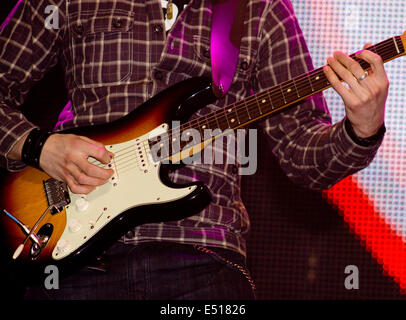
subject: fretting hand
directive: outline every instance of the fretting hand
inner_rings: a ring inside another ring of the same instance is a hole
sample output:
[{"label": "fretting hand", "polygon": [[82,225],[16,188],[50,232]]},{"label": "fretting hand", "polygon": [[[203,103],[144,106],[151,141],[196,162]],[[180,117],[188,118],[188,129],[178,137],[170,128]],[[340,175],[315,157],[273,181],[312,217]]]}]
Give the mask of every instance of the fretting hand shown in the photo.
[{"label": "fretting hand", "polygon": [[[349,56],[339,51],[335,52],[333,57],[327,58],[328,66],[324,66],[324,71],[329,81],[344,101],[347,118],[350,122],[356,135],[361,138],[370,137],[377,133],[384,122],[385,105],[388,94],[389,83],[383,63],[382,59],[379,55],[367,50],[370,44],[364,45],[364,50],[357,54],[357,58],[364,60],[371,65],[371,70],[365,73],[360,64]],[[339,79],[339,77],[348,84],[347,88]]]}]

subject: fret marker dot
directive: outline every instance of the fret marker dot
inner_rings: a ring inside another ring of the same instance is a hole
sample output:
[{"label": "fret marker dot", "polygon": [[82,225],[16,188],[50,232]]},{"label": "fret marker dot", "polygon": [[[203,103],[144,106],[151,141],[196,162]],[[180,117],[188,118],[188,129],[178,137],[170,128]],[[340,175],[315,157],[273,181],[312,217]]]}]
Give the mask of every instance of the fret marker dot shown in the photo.
[{"label": "fret marker dot", "polygon": [[263,104],[266,103],[266,99],[263,99],[262,102]]},{"label": "fret marker dot", "polygon": [[234,117],[232,120],[231,118],[231,123],[234,123],[235,121]]},{"label": "fret marker dot", "polygon": [[228,108],[228,112],[231,113],[232,111],[231,107],[229,110]]},{"label": "fret marker dot", "polygon": [[286,91],[289,93],[292,91],[290,88]]},{"label": "fret marker dot", "polygon": [[203,124],[202,129],[206,129],[206,125],[204,125]]},{"label": "fret marker dot", "polygon": [[319,80],[321,78],[318,76],[314,79]]}]

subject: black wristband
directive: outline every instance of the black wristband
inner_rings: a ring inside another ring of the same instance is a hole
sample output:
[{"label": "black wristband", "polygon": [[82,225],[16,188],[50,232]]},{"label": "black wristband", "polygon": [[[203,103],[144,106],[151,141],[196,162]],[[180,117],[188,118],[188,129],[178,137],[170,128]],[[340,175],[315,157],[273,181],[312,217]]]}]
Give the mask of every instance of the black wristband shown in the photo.
[{"label": "black wristband", "polygon": [[366,147],[372,146],[376,144],[384,135],[386,131],[386,129],[385,124],[383,124],[376,134],[370,137],[365,138],[361,138],[356,135],[348,118],[346,118],[345,121],[345,128],[348,134],[353,141],[359,145]]},{"label": "black wristband", "polygon": [[32,166],[38,169],[41,169],[39,164],[41,152],[44,145],[46,141],[52,133],[42,129],[34,128],[28,135],[23,145],[21,157],[23,162],[28,165]]}]

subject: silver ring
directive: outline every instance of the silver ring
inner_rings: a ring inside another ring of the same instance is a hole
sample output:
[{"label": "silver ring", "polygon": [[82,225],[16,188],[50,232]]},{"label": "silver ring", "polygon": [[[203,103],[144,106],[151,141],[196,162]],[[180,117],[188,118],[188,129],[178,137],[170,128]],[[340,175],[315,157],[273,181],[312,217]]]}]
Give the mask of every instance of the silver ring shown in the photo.
[{"label": "silver ring", "polygon": [[365,71],[364,75],[358,78],[359,83],[360,82],[366,79],[368,75],[369,75],[367,71]]}]

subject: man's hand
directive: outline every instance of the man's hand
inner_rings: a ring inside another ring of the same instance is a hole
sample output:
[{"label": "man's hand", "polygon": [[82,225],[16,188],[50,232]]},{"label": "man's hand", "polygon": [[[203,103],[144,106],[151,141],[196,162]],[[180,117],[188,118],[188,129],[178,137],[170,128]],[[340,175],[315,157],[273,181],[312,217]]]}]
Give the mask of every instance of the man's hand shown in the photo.
[{"label": "man's hand", "polygon": [[[357,54],[357,58],[364,60],[370,64],[372,69],[365,78],[365,72],[362,68],[359,63],[347,55],[339,51],[335,52],[333,57],[327,58],[328,66],[324,66],[324,71],[333,88],[337,91],[344,101],[347,117],[351,124],[356,135],[361,138],[370,137],[377,133],[384,122],[385,105],[388,93],[389,86],[389,82],[380,56],[370,51],[366,50],[371,44],[364,45],[364,50]],[[348,84],[348,88],[340,81],[337,75]]]},{"label": "man's hand", "polygon": [[59,180],[66,182],[73,193],[82,194],[87,194],[93,190],[98,186],[106,183],[113,174],[113,170],[109,169],[105,169],[93,164],[88,161],[88,157],[92,157],[105,164],[109,163],[113,155],[105,149],[104,145],[85,137],[71,134],[53,134],[47,140],[43,147],[40,158],[40,167],[52,177]]}]

